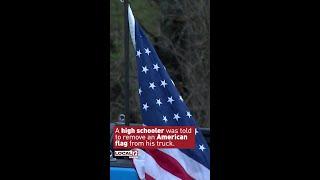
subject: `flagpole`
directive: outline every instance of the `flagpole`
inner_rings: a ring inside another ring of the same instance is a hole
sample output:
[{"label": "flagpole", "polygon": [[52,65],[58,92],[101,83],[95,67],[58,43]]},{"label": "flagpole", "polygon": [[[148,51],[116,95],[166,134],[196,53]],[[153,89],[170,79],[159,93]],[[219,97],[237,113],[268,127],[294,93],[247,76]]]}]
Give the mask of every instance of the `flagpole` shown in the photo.
[{"label": "flagpole", "polygon": [[124,8],[124,55],[125,79],[125,114],[126,116],[125,121],[125,125],[129,125],[130,118],[129,115],[129,100],[130,96],[129,92],[129,37],[129,33],[128,28],[129,30],[128,15],[128,0],[122,0]]}]

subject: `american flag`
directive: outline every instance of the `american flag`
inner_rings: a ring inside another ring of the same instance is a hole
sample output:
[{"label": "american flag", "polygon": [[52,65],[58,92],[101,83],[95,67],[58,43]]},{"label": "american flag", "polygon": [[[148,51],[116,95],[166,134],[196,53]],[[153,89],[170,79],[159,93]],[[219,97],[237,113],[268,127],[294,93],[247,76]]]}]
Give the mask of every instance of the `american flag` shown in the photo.
[{"label": "american flag", "polygon": [[[140,96],[140,102],[143,124],[147,126],[197,126],[191,112],[186,105],[183,98],[179,93],[173,81],[170,77],[152,45],[135,19],[129,5],[128,12],[129,24],[131,37],[136,54],[137,68],[139,83],[138,95]],[[140,179],[198,179],[196,180],[210,179],[210,150],[201,132],[196,127],[195,136],[195,149],[164,149],[146,150],[138,149],[138,158],[133,160],[134,165],[138,173]]]}]

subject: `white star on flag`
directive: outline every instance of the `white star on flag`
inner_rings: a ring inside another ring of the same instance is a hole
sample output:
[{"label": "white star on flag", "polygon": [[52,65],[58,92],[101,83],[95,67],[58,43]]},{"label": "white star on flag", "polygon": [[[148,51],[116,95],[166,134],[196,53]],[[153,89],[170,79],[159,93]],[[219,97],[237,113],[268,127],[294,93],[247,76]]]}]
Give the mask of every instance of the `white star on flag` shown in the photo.
[{"label": "white star on flag", "polygon": [[167,84],[165,80],[162,81],[161,79],[161,85],[159,86],[163,86],[165,89],[165,87]]},{"label": "white star on flag", "polygon": [[143,70],[141,71],[144,72],[146,75],[147,71],[148,71],[150,70],[146,67],[148,66],[142,66]]},{"label": "white star on flag", "polygon": [[169,97],[168,96],[168,100],[167,103],[168,101],[171,105],[173,101],[174,101],[172,97],[173,96]]},{"label": "white star on flag", "polygon": [[162,103],[160,99],[161,98],[155,100],[157,101],[156,104],[158,104],[160,106]]},{"label": "white star on flag", "polygon": [[179,117],[180,119],[179,113],[175,114],[174,113],[174,118],[172,119],[176,119],[178,122]]},{"label": "white star on flag", "polygon": [[188,116],[190,118],[192,116],[189,111],[187,111],[187,115],[185,116]]},{"label": "white star on flag", "polygon": [[167,116],[163,116],[163,121],[167,122],[168,121],[166,117]]},{"label": "white star on flag", "polygon": [[183,103],[183,99],[182,96],[179,96],[179,98]]},{"label": "white star on flag", "polygon": [[207,149],[203,146],[205,145],[199,145],[199,149],[202,151],[205,149]]},{"label": "white star on flag", "polygon": [[153,64],[154,67],[152,68],[155,69],[157,72],[160,67],[157,65],[159,64]]},{"label": "white star on flag", "polygon": [[137,53],[136,57],[137,55],[140,59],[140,55],[143,54],[139,51],[141,50],[138,50]]},{"label": "white star on flag", "polygon": [[154,82],[148,84],[150,85],[149,88],[152,88],[154,91],[154,89],[156,86],[155,87]]},{"label": "white star on flag", "polygon": [[146,50],[145,48],[145,53],[148,54],[148,57],[151,52],[148,47]]},{"label": "white star on flag", "polygon": [[147,111],[147,110],[149,107],[146,102],[144,105],[143,103],[143,109]]}]

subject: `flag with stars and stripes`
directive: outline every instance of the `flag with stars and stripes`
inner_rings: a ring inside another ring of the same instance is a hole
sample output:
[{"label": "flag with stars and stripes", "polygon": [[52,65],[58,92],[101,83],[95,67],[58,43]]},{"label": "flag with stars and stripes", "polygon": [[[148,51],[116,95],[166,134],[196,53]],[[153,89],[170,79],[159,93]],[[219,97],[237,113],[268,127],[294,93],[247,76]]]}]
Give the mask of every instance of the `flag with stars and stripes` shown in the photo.
[{"label": "flag with stars and stripes", "polygon": [[[197,126],[191,112],[186,105],[183,99],[158,56],[152,45],[135,19],[129,5],[128,13],[130,32],[136,55],[139,84],[138,94],[140,97],[141,112],[144,126]],[[138,149],[138,158],[133,160],[134,165],[141,180],[142,179],[195,179],[199,180],[210,179],[210,150],[202,134],[196,127],[195,136],[195,149],[158,149],[146,150]]]}]

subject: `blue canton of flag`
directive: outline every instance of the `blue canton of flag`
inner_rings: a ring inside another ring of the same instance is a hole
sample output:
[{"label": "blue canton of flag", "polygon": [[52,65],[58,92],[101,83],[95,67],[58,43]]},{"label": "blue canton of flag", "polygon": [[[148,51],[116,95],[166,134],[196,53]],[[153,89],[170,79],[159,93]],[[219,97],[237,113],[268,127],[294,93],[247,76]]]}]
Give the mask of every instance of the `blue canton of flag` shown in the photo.
[{"label": "blue canton of flag", "polygon": [[[135,48],[139,83],[138,95],[140,96],[140,102],[143,124],[147,126],[196,126],[196,122],[191,112],[185,103],[183,98],[176,88],[174,83],[158,56],[154,48],[146,36],[143,30],[134,18],[130,6],[129,9],[129,24],[132,41]],[[210,178],[204,176],[210,175],[210,150],[201,132],[196,127],[195,138],[196,145],[194,149],[177,149],[181,155],[182,160],[177,159],[177,160],[191,177],[193,179],[206,179]],[[191,167],[183,167],[189,165],[184,158],[190,158],[190,160],[196,162]],[[190,168],[196,168],[196,170],[190,170]],[[196,172],[201,170],[207,172]]]}]

